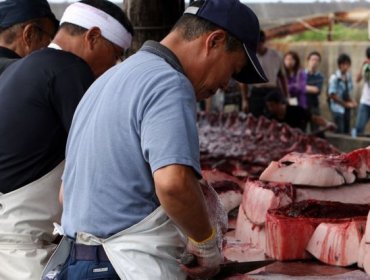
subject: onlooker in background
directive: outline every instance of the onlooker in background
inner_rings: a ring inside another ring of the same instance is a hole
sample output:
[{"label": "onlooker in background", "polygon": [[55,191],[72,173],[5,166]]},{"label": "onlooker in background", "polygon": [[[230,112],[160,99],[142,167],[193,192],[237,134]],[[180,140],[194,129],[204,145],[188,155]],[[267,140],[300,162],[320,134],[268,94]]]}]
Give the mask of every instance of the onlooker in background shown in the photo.
[{"label": "onlooker in background", "polygon": [[330,99],[330,107],[333,117],[333,119],[337,127],[336,133],[350,133],[351,109],[357,107],[357,104],[355,100],[353,100],[351,96],[353,88],[353,84],[351,75],[349,71],[351,65],[351,61],[350,57],[346,54],[340,54],[337,60],[338,70],[333,74],[331,76],[329,80],[328,92]]},{"label": "onlooker in background", "polygon": [[0,235],[8,238],[0,238],[0,279],[39,280],[44,266],[55,246],[52,242],[55,237],[53,233],[53,222],[58,222],[61,214],[61,207],[58,202],[58,197],[64,163],[66,141],[75,109],[85,92],[97,77],[114,65],[131,43],[133,28],[120,7],[106,0],[84,0],[70,5],[63,14],[60,28],[49,47],[35,52],[11,64],[0,76],[0,191],[0,205],[4,205],[0,212]]},{"label": "onlooker in background", "polygon": [[301,68],[300,59],[297,53],[293,51],[288,51],[284,56],[284,68],[287,76],[288,84],[289,99],[288,100],[290,105],[297,105],[302,107],[306,109],[308,108],[307,104],[306,95],[306,75],[305,70]]},{"label": "onlooker in background", "polygon": [[257,117],[263,114],[265,110],[265,102],[264,100],[268,93],[277,88],[279,88],[286,97],[288,93],[287,87],[287,83],[283,68],[283,60],[281,55],[277,51],[266,46],[266,34],[261,30],[259,42],[257,46],[257,57],[268,79],[268,83],[253,84],[251,87],[246,84],[240,84],[242,92],[242,110],[245,112],[249,111],[255,116]]},{"label": "onlooker in background", "polygon": [[313,134],[318,133],[324,130],[331,130],[335,129],[335,124],[332,123],[319,116],[311,114],[309,111],[299,106],[295,106],[289,105],[285,97],[277,90],[271,92],[266,96],[265,100],[269,115],[268,117],[272,118],[280,122],[285,123],[294,128],[298,128],[305,132],[308,122],[313,122],[318,127],[322,127],[324,129],[311,132]]},{"label": "onlooker in background", "polygon": [[356,78],[356,82],[360,82],[364,78],[364,83],[363,85],[361,98],[356,122],[356,135],[363,135],[366,126],[370,117],[370,46],[366,50],[366,59],[363,63],[361,68]]},{"label": "onlooker in background", "polygon": [[[324,81],[324,77],[318,69],[321,61],[321,56],[319,52],[313,50],[307,57],[307,61],[306,76],[307,74],[306,83],[306,94],[308,109],[311,114],[319,116],[320,114],[320,107],[319,96],[322,90],[323,83]],[[318,127],[312,122],[310,125],[311,131],[315,131]]]},{"label": "onlooker in background", "polygon": [[0,74],[9,65],[18,59],[27,55],[36,50],[47,46],[53,38],[58,27],[58,22],[53,14],[47,1],[45,0],[7,0],[3,1],[0,1]]}]

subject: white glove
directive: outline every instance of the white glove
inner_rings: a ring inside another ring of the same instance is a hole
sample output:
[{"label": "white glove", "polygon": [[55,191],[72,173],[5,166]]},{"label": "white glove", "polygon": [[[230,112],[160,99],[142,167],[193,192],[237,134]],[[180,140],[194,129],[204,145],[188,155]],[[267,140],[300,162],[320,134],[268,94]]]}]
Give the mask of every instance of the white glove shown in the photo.
[{"label": "white glove", "polygon": [[216,231],[213,229],[211,236],[205,240],[201,242],[197,242],[189,238],[186,249],[186,253],[193,255],[196,259],[196,263],[191,267],[183,265],[181,266],[182,270],[188,274],[188,276],[194,279],[206,279],[210,278],[216,274],[220,269],[219,265],[220,265],[222,259],[217,243]]}]

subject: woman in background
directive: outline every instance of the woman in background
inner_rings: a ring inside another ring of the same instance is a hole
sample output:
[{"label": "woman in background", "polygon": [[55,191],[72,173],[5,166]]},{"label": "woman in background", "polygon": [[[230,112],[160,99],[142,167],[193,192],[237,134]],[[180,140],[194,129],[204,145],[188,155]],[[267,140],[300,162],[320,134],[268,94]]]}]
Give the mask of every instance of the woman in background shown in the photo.
[{"label": "woman in background", "polygon": [[300,65],[300,61],[299,57],[297,53],[293,51],[288,51],[284,56],[283,61],[288,83],[289,101],[290,105],[297,105],[302,107],[306,109],[308,108],[307,104],[306,95],[306,82],[307,76],[304,70]]}]

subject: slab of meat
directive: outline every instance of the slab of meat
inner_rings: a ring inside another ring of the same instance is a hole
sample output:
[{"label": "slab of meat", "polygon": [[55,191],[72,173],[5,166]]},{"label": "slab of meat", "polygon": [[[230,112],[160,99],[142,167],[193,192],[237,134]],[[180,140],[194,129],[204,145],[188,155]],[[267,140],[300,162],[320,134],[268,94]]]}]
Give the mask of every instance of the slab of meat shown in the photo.
[{"label": "slab of meat", "polygon": [[279,159],[288,153],[293,151],[305,153],[338,154],[338,151],[325,140],[318,138],[306,135],[301,131],[290,127],[281,123],[261,117],[257,119],[250,115],[246,115],[242,113],[221,114],[200,112],[198,115],[198,126],[201,156],[201,163],[203,168],[210,169],[214,168],[226,172],[231,175],[241,176],[258,177],[263,170],[271,161]]},{"label": "slab of meat", "polygon": [[239,210],[235,232],[235,238],[254,247],[259,248],[265,250],[266,244],[265,246],[266,240],[265,229],[264,225],[259,226],[252,223],[247,217],[242,206],[240,205]]},{"label": "slab of meat", "polygon": [[[236,225],[236,237],[244,242],[249,243],[256,247],[265,248],[265,226],[266,216],[269,209],[277,208],[282,206],[307,200],[313,200],[328,201],[355,204],[370,204],[370,185],[366,183],[356,183],[350,186],[344,186],[328,188],[321,188],[294,186],[289,183],[272,183],[255,180],[247,180],[245,190],[243,196],[242,205],[240,206]],[[310,236],[313,232],[314,227],[304,223],[301,225],[301,220],[297,220],[292,223],[297,222],[298,226],[303,227],[302,231],[309,231],[305,241],[308,242]],[[303,252],[305,248],[303,244],[298,251]],[[304,258],[306,254],[302,253],[299,258]],[[313,225],[317,226],[317,222]]]},{"label": "slab of meat", "polygon": [[244,243],[240,241],[236,240],[232,242],[230,241],[226,243],[222,251],[225,261],[235,261],[239,262],[252,261],[262,260],[265,259],[264,251],[263,249],[254,247],[250,244]]},{"label": "slab of meat", "polygon": [[338,187],[324,188],[306,187],[298,186],[294,186],[295,194],[295,201],[312,200],[331,201],[344,203],[359,204],[370,204],[370,183],[356,183],[351,185],[346,185]]},{"label": "slab of meat", "polygon": [[229,181],[236,183],[240,188],[242,190],[244,190],[245,182],[246,181],[241,180],[234,176],[228,174],[224,172],[220,171],[216,169],[213,169],[209,170],[202,170],[202,175],[205,180],[209,183],[211,184],[216,182]]},{"label": "slab of meat", "polygon": [[358,257],[358,266],[364,268],[364,269],[369,276],[370,274],[370,211],[367,217],[367,221],[366,226],[365,233],[361,241],[360,246]]},{"label": "slab of meat", "polygon": [[302,185],[320,187],[330,187],[353,183],[357,179],[367,178],[367,173],[370,169],[370,149],[359,149],[347,154],[339,155],[328,155],[314,154],[314,155],[298,153],[293,152],[285,156],[276,162],[274,161],[264,170],[260,177],[260,180],[275,182],[288,182],[297,185]]},{"label": "slab of meat", "polygon": [[263,225],[266,220],[266,214],[269,209],[276,208],[287,205],[293,202],[295,196],[293,187],[291,184],[279,183],[274,183],[264,182],[256,180],[247,180],[245,190],[243,195],[242,206],[245,213],[248,218],[253,224],[258,225]]},{"label": "slab of meat", "polygon": [[348,218],[352,219],[356,217],[366,217],[369,210],[369,205],[346,204],[335,202],[328,202],[309,200],[296,203],[277,209],[269,210],[266,219],[266,254],[269,256],[278,260],[291,260],[308,258],[308,256],[305,250],[312,235],[319,224],[324,223],[338,223],[342,221],[348,221]]},{"label": "slab of meat", "polygon": [[217,193],[226,212],[227,213],[239,206],[242,200],[242,192],[243,192],[239,185],[235,183],[232,181],[215,181],[213,182],[208,182],[210,186],[214,188],[214,189]]},{"label": "slab of meat", "polygon": [[365,253],[370,247],[368,249],[366,246],[365,239],[365,234],[361,239],[358,253],[357,266],[361,268],[364,268],[364,263]]},{"label": "slab of meat", "polygon": [[306,250],[311,253],[314,257],[327,264],[341,266],[347,266],[357,264],[360,246],[360,242],[364,233],[366,221],[366,216],[358,219],[346,221],[338,223],[321,223],[315,230],[307,246]]}]

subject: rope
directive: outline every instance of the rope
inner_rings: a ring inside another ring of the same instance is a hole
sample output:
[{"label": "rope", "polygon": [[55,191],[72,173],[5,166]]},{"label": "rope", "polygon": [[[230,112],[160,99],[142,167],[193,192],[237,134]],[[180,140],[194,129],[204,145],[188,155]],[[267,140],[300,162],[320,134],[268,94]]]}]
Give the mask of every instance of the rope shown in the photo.
[{"label": "rope", "polygon": [[[305,21],[308,19],[300,18],[298,18],[291,22],[292,23],[297,22],[302,24],[307,29],[317,33],[324,34],[326,35],[328,32],[327,30],[323,30],[319,28],[315,27]],[[366,15],[357,20],[352,24],[347,27],[349,28],[353,28],[361,24],[364,20],[369,18],[369,15]],[[278,21],[271,21],[267,23],[270,24],[277,23],[282,24],[286,24],[288,23],[284,23],[280,20],[276,20]],[[336,31],[336,32],[332,30],[330,33],[333,35],[337,35],[343,33],[343,31]]]}]

